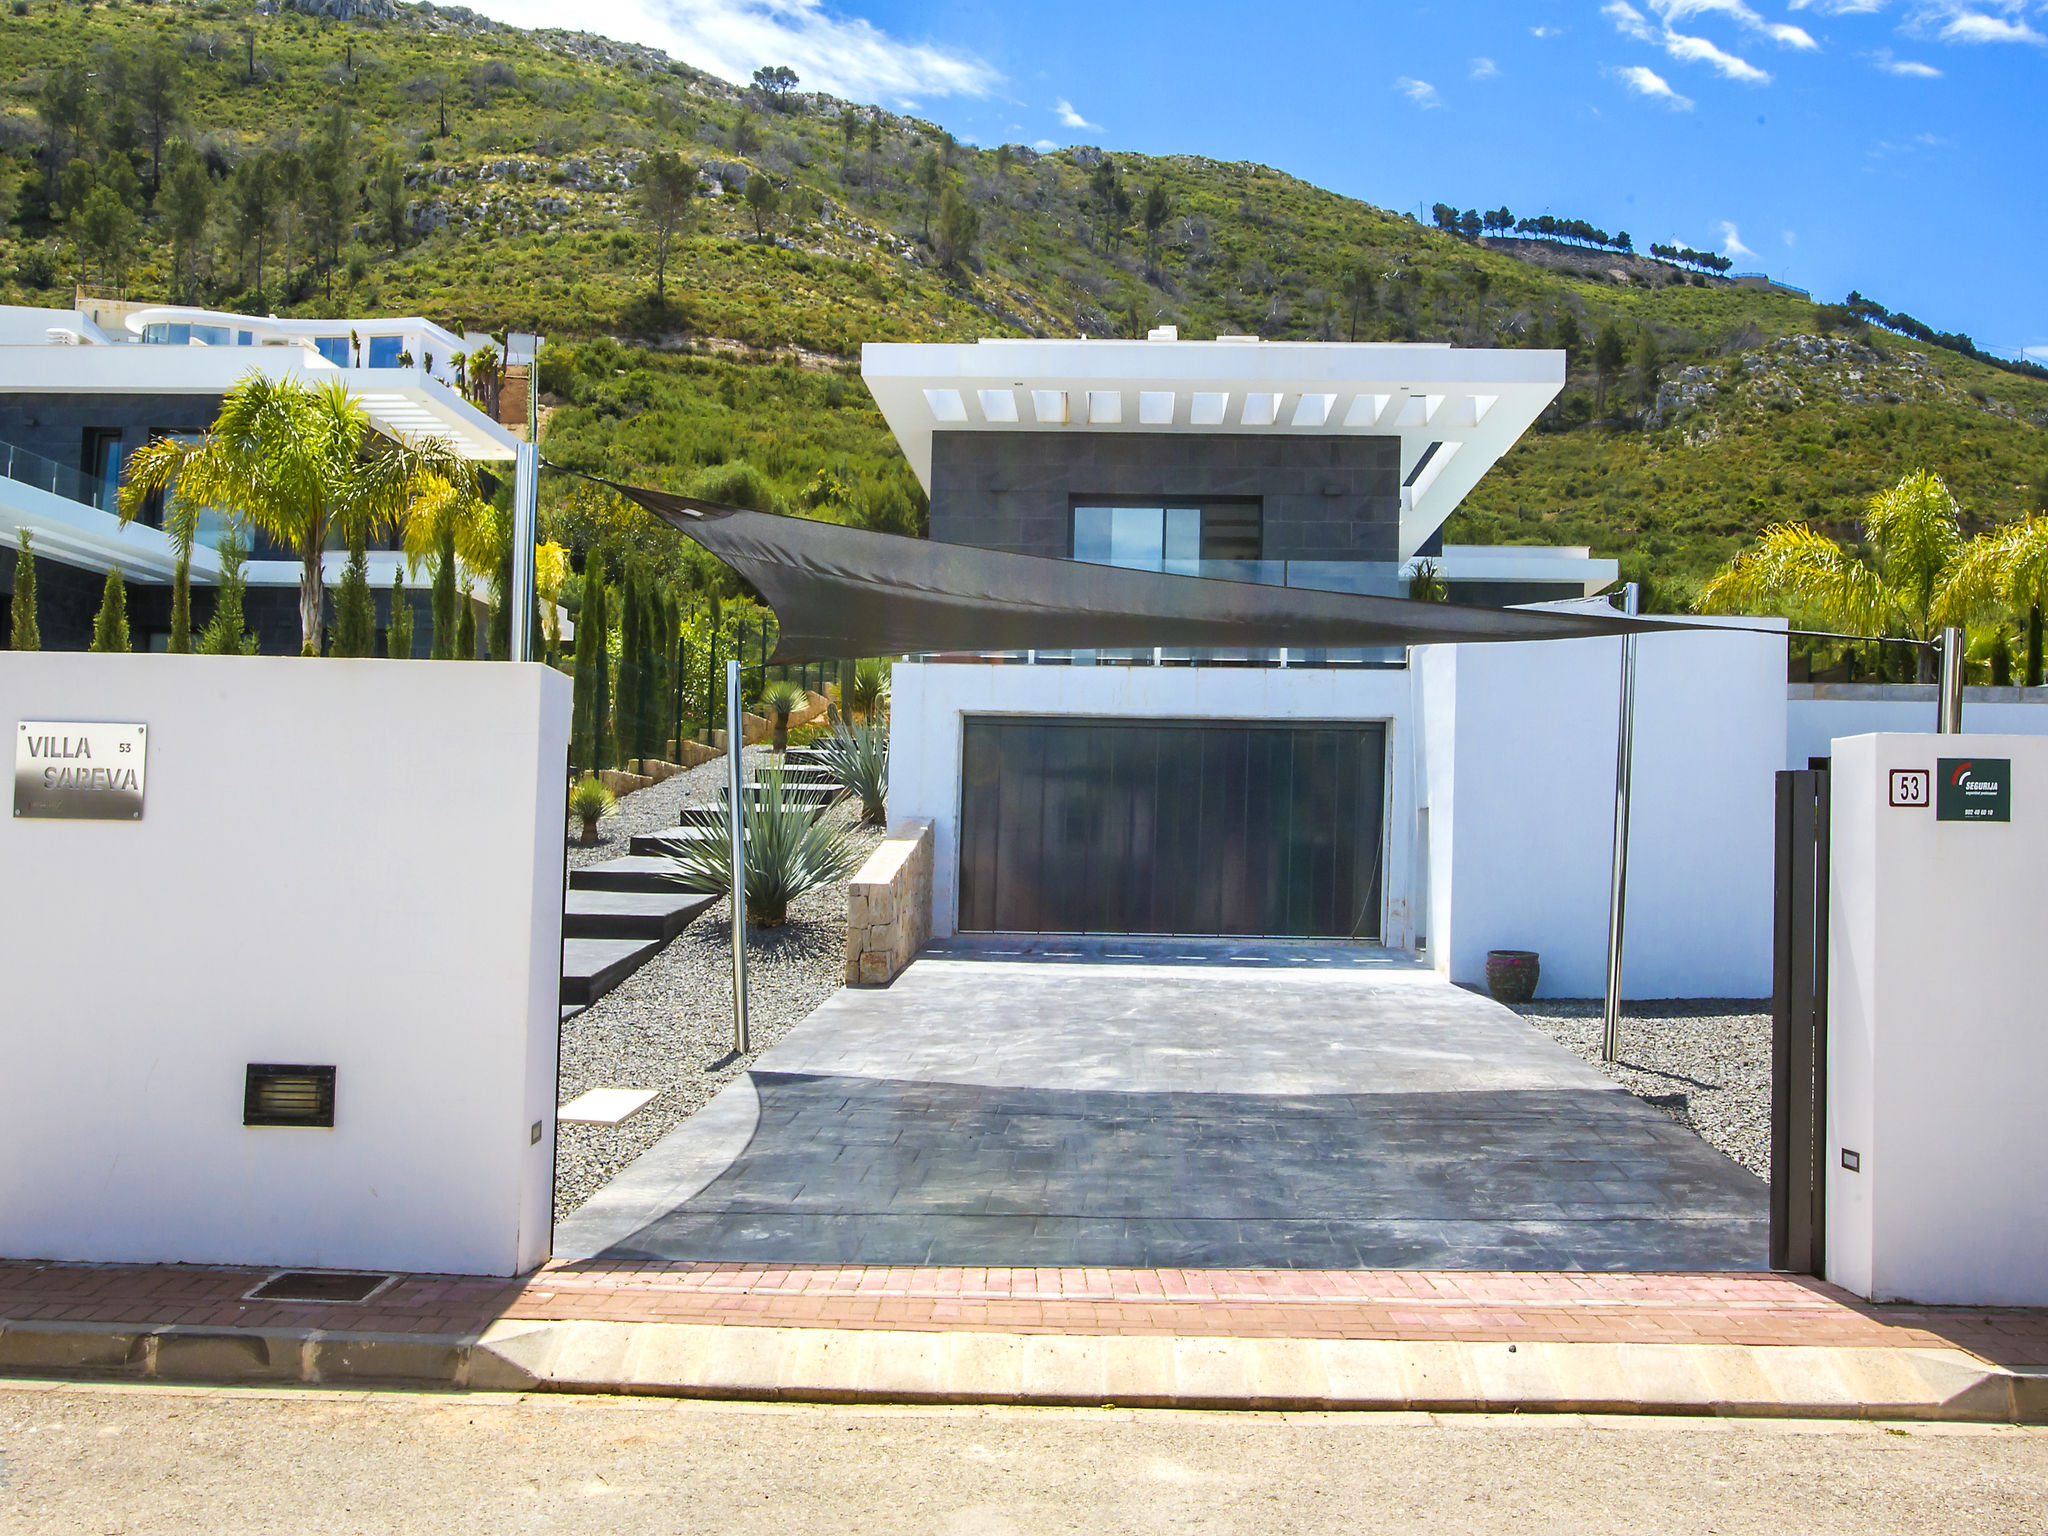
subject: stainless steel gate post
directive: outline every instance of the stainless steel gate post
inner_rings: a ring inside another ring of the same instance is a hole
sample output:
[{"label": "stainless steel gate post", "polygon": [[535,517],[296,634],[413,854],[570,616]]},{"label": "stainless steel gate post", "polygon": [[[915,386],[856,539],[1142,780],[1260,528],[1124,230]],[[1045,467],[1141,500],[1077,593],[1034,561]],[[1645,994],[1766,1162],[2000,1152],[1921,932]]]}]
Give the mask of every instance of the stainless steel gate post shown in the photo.
[{"label": "stainless steel gate post", "polygon": [[[1632,766],[1633,706],[1635,686],[1637,636],[1629,633],[1622,641],[1617,757],[1607,953],[1607,973],[1602,1050],[1603,1062],[1616,1061],[1619,1047],[1627,857]],[[1639,589],[1635,582],[1625,585],[1623,611],[1632,617],[1638,611]]]},{"label": "stainless steel gate post", "polygon": [[734,1004],[734,1052],[743,1055],[750,1051],[745,944],[745,842],[743,802],[741,679],[738,658],[726,662],[728,787],[728,831],[731,863],[732,949]]},{"label": "stainless steel gate post", "polygon": [[1965,664],[1964,655],[1965,632],[1961,628],[1951,627],[1942,630],[1939,645],[1939,700],[1937,733],[1958,735],[1962,730],[1963,697]]}]

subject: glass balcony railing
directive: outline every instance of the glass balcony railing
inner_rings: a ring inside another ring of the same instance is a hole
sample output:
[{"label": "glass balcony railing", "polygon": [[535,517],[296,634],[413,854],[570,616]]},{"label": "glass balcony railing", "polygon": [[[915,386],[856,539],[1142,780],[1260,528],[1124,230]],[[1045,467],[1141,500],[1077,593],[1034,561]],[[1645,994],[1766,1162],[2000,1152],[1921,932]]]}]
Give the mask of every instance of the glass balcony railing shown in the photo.
[{"label": "glass balcony railing", "polygon": [[62,464],[10,443],[0,442],[0,476],[102,511],[117,512],[117,489],[99,477],[88,475],[71,466]]}]

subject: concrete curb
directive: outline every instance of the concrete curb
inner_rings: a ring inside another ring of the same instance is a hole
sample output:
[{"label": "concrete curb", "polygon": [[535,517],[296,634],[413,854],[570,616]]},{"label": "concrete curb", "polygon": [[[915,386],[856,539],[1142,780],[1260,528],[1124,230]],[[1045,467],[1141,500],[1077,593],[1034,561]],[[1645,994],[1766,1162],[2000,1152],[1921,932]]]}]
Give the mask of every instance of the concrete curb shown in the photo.
[{"label": "concrete curb", "polygon": [[1403,1341],[1056,1335],[646,1323],[505,1321],[476,1336],[0,1321],[0,1372],[252,1384],[393,1385],[808,1402],[1145,1406],[1218,1409],[1629,1413],[2008,1423],[2048,1423],[2048,1373],[2008,1371],[1956,1348]]}]

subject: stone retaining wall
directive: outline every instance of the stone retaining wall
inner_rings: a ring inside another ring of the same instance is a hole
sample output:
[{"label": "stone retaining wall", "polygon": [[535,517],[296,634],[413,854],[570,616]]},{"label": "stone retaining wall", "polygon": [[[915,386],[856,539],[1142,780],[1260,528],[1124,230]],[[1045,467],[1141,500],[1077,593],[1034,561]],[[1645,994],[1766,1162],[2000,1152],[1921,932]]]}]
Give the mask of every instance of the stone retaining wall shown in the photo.
[{"label": "stone retaining wall", "polygon": [[850,882],[845,982],[849,985],[884,986],[898,976],[932,937],[933,822],[928,818],[898,822]]}]

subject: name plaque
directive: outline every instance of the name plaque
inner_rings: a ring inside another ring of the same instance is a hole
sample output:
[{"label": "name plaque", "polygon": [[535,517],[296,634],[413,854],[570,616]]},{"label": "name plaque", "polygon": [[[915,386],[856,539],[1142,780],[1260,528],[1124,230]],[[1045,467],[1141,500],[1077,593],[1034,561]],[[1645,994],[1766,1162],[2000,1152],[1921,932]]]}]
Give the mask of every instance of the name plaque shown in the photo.
[{"label": "name plaque", "polygon": [[19,818],[102,819],[137,820],[143,815],[147,738],[147,725],[136,723],[22,721],[18,724],[14,788],[14,815]]}]

